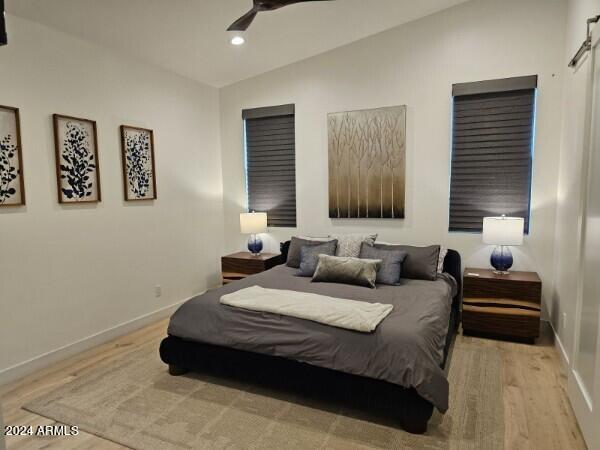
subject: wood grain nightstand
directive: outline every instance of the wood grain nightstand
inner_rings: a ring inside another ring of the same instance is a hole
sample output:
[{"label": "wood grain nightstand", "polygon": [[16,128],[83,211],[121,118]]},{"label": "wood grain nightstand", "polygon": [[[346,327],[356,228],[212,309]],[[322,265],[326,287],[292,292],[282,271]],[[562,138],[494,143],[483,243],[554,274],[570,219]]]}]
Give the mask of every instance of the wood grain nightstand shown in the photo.
[{"label": "wood grain nightstand", "polygon": [[511,272],[507,275],[499,275],[488,269],[481,269],[467,268],[464,273],[463,282],[463,300],[462,325],[465,333],[480,334],[486,334],[532,341],[539,336],[542,282],[536,272]]},{"label": "wood grain nightstand", "polygon": [[221,257],[222,267],[222,272],[223,284],[242,279],[248,276],[262,272],[282,263],[282,256],[279,254],[269,253],[265,253],[255,256],[248,252],[240,252]]}]

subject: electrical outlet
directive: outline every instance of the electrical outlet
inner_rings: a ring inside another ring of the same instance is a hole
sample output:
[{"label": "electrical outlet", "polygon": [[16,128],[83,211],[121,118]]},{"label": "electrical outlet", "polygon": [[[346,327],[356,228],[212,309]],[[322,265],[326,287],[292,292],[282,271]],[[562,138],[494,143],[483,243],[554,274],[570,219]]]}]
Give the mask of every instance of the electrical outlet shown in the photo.
[{"label": "electrical outlet", "polygon": [[156,285],[154,289],[155,296],[156,298],[161,297],[162,293],[162,287],[160,285]]},{"label": "electrical outlet", "polygon": [[562,328],[564,332],[566,329],[567,319],[567,315],[564,311],[562,314]]}]

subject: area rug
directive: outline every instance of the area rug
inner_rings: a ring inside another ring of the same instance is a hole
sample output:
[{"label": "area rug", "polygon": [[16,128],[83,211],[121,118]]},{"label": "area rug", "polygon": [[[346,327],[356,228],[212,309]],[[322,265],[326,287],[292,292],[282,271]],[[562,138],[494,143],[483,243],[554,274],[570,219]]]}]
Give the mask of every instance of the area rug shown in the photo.
[{"label": "area rug", "polygon": [[135,449],[219,449],[223,448],[258,449],[343,449],[366,448],[423,449],[504,449],[504,427],[500,356],[497,350],[461,344],[454,347],[449,368],[450,392],[450,409],[444,416],[435,411],[425,435],[412,435],[382,420],[348,414],[344,407],[303,401],[303,399],[236,381],[217,379],[208,375],[170,376],[159,359],[157,349],[150,347],[136,351],[55,390],[27,404],[24,409],[68,425],[78,425],[82,430]]}]

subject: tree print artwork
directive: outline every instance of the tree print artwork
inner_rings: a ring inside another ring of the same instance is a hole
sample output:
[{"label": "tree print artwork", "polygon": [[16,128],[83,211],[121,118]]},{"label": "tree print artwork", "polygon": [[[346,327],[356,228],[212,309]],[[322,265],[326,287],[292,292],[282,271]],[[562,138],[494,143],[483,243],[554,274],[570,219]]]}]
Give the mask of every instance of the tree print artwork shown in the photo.
[{"label": "tree print artwork", "polygon": [[0,207],[7,206],[16,206],[25,204],[20,147],[20,134],[18,109],[14,108],[0,106]]},{"label": "tree print artwork", "polygon": [[404,218],[404,210],[406,134],[405,126],[406,118],[406,106],[398,106],[368,110],[328,114],[329,166],[329,218]]},{"label": "tree print artwork", "polygon": [[95,122],[86,120],[56,115],[54,116],[57,150],[59,203],[95,202],[100,201],[99,171],[98,166]]},{"label": "tree print artwork", "polygon": [[141,200],[156,199],[156,194],[154,170],[153,131],[149,130],[133,127],[121,126],[122,135],[124,180],[125,194],[125,200]]}]

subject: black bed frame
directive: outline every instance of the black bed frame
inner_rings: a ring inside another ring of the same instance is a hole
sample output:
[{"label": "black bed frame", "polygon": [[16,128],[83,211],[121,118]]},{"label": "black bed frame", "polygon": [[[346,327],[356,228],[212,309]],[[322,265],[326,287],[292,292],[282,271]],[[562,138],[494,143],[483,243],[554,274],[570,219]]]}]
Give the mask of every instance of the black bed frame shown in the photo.
[{"label": "black bed frame", "polygon": [[[184,340],[174,336],[168,336],[160,344],[160,356],[162,361],[169,365],[169,373],[176,376],[185,374],[189,371],[215,376],[223,380],[242,380],[256,386],[281,391],[288,399],[291,393],[298,402],[326,404],[337,409],[343,406],[345,413],[359,416],[366,412],[373,413],[412,433],[424,433],[427,429],[427,424],[433,413],[433,405],[418,394],[414,388],[406,388],[387,382],[310,365],[285,358],[261,354]],[[452,309],[441,368],[445,368],[451,344],[460,323],[460,307],[462,300],[462,283],[461,260],[459,253],[450,249],[444,261],[444,270],[455,278],[458,284],[458,293],[453,299]],[[286,261],[287,247],[286,242],[282,247],[282,261]]]}]

